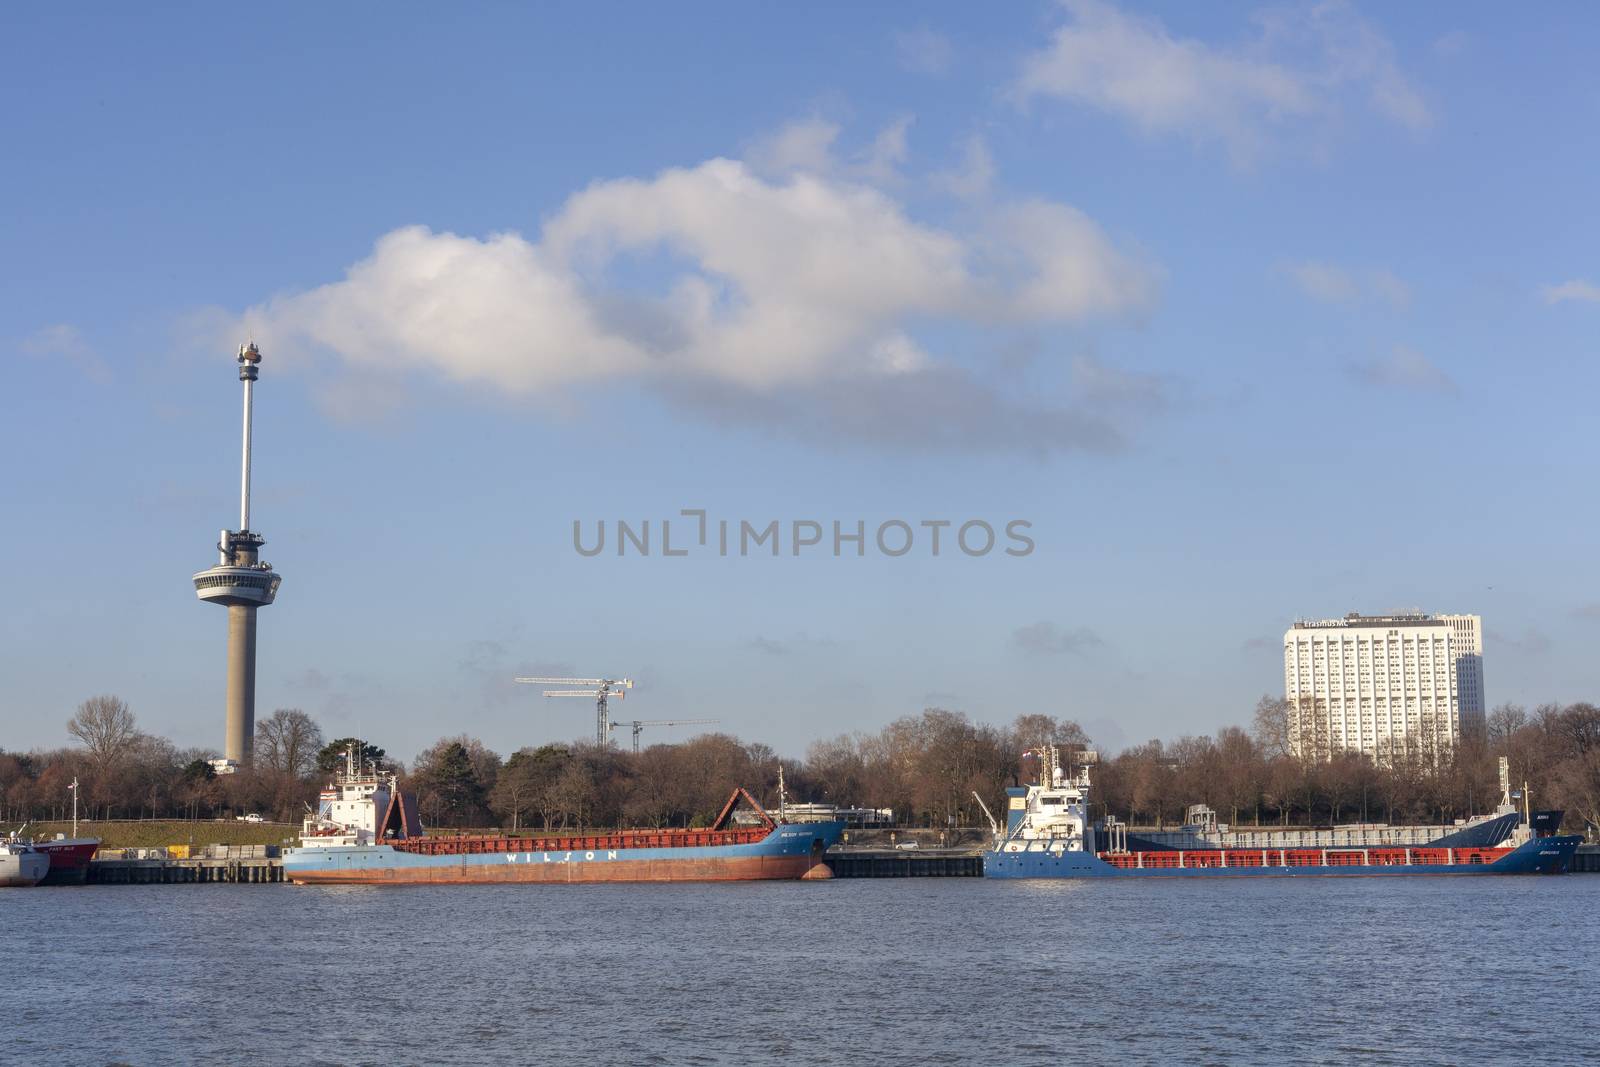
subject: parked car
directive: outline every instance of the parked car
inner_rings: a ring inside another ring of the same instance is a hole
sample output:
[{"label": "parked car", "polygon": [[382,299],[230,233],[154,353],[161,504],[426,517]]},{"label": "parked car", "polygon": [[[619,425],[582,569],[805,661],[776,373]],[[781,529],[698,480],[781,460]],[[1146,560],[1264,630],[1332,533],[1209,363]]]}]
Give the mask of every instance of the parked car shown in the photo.
[{"label": "parked car", "polygon": [[898,850],[917,850],[920,844],[915,840],[897,843],[894,847]]},{"label": "parked car", "polygon": [[259,823],[263,822],[262,816],[256,812],[238,816],[237,815],[236,820],[252,823]]}]

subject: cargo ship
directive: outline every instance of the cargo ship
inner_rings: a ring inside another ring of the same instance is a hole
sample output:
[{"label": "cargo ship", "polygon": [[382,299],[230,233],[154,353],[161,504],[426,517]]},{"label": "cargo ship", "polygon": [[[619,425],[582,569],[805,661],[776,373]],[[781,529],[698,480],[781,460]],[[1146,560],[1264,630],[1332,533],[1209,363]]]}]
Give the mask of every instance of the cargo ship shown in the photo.
[{"label": "cargo ship", "polygon": [[984,855],[985,878],[1015,878],[1319,876],[1342,875],[1551,874],[1568,872],[1580,837],[1544,834],[1532,827],[1524,829],[1526,840],[1513,846],[1445,846],[1369,845],[1306,847],[1228,847],[1130,849],[1126,827],[1112,821],[1095,827],[1087,818],[1093,752],[1076,752],[1070,766],[1064,766],[1055,747],[1042,750],[1039,784],[1009,789],[1005,830],[995,825],[995,842]]},{"label": "cargo ship", "polygon": [[[332,784],[320,794],[318,809],[305,817],[300,846],[284,852],[284,877],[297,884],[692,882],[819,879],[832,877],[824,856],[842,835],[843,822],[793,824],[774,820],[744,789],[735,790],[712,825],[704,829],[645,829],[548,836],[425,835],[412,796],[401,791],[395,777],[370,766],[356,769],[353,751]],[[734,827],[730,820],[742,800],[757,814],[756,826]]]},{"label": "cargo ship", "polygon": [[1403,847],[1446,848],[1490,847],[1523,843],[1531,833],[1552,834],[1560,827],[1563,812],[1530,810],[1526,783],[1520,791],[1512,788],[1508,759],[1499,758],[1500,803],[1492,813],[1446,825],[1394,825],[1371,823],[1304,828],[1233,827],[1220,823],[1216,811],[1201,803],[1186,808],[1184,824],[1176,829],[1127,831],[1126,846],[1129,851],[1193,851],[1236,849]]}]

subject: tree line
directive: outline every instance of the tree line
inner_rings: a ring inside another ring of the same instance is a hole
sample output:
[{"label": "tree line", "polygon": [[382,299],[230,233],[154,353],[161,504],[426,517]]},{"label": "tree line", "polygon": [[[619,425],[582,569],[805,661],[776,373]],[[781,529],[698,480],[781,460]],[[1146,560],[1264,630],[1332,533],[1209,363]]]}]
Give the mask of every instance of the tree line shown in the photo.
[{"label": "tree line", "polygon": [[1228,726],[1214,736],[1184,737],[1170,742],[1152,741],[1126,749],[1100,767],[1096,778],[1095,815],[1110,813],[1137,825],[1169,825],[1182,821],[1187,805],[1205,803],[1225,822],[1254,825],[1328,825],[1347,822],[1444,823],[1492,811],[1501,799],[1498,759],[1508,757],[1512,788],[1520,792],[1526,784],[1531,808],[1566,810],[1566,828],[1575,832],[1600,833],[1600,709],[1587,703],[1541,705],[1531,710],[1502,704],[1487,717],[1486,729],[1435,751],[1426,746],[1398,750],[1379,762],[1353,751],[1328,751],[1298,759],[1288,746],[1287,701],[1263,696],[1257,707],[1252,730]]},{"label": "tree line", "polygon": [[[779,757],[770,746],[715,732],[634,753],[584,742],[522,747],[503,757],[467,734],[441,738],[404,766],[370,741],[325,737],[315,720],[299,709],[278,709],[257,724],[253,764],[234,774],[217,775],[208,749],[182,749],[140,730],[127,704],[112,695],[85,700],[66,726],[74,745],[25,753],[0,752],[0,822],[64,818],[72,805],[67,786],[76,776],[84,818],[217,818],[250,812],[296,822],[352,744],[361,744],[362,758],[400,774],[428,826],[558,830],[621,826],[690,827],[711,822],[733,789],[743,786],[768,807],[778,806]],[[1190,804],[1205,803],[1231,824],[1323,825],[1347,821],[1443,822],[1491,811],[1499,799],[1497,757],[1508,756],[1515,784],[1528,783],[1534,807],[1566,809],[1569,829],[1600,830],[1600,710],[1588,703],[1495,708],[1484,733],[1429,756],[1413,752],[1379,762],[1345,751],[1298,759],[1288,750],[1286,703],[1263,696],[1250,726],[1132,746],[1097,764],[1091,801],[1095,819],[1111,815],[1135,825],[1174,825]],[[881,728],[816,741],[802,759],[782,761],[790,801],[893,809],[901,826],[979,826],[985,822],[975,793],[999,816],[1006,786],[1026,783],[1037,764],[1026,757],[1046,744],[1081,751],[1093,743],[1076,721],[1043,714],[1024,714],[1005,727],[974,721],[959,711],[931,708]]]}]

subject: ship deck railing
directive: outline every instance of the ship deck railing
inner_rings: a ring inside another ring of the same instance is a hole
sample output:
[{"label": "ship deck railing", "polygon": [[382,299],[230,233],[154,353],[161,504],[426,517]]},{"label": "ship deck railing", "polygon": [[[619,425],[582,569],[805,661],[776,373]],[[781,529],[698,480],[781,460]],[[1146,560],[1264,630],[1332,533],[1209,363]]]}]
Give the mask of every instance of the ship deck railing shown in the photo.
[{"label": "ship deck railing", "polygon": [[1346,848],[1290,849],[1283,848],[1100,853],[1099,858],[1112,866],[1123,869],[1156,869],[1302,867],[1328,867],[1445,866],[1491,864],[1514,850],[1507,848],[1350,847]]},{"label": "ship deck railing", "polygon": [[567,852],[657,848],[709,847],[754,844],[764,841],[772,831],[765,827],[746,829],[714,830],[671,829],[615,831],[606,833],[532,837],[484,835],[430,836],[385,841],[397,850],[424,855],[491,854],[511,852]]}]

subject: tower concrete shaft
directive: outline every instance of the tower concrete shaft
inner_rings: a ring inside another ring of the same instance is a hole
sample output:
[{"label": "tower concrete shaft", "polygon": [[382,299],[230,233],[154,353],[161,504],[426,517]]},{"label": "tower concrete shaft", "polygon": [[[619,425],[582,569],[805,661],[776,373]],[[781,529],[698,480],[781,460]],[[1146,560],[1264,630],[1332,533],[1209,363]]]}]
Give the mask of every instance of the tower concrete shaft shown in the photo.
[{"label": "tower concrete shaft", "polygon": [[228,658],[225,751],[226,758],[242,764],[247,763],[252,755],[255,712],[256,648],[257,606],[231,603],[228,607]]},{"label": "tower concrete shaft", "polygon": [[241,475],[240,530],[222,530],[218,540],[219,564],[192,576],[198,598],[229,608],[229,628],[224,753],[227,759],[239,764],[249,763],[253,742],[256,670],[256,629],[258,608],[273,603],[281,578],[269,564],[259,560],[259,550],[265,538],[249,529],[253,383],[257,380],[261,355],[254,343],[242,346],[238,354],[239,374],[244,394]]}]

